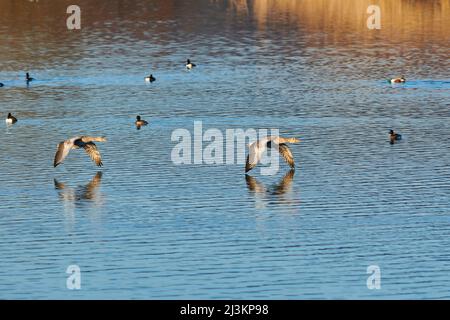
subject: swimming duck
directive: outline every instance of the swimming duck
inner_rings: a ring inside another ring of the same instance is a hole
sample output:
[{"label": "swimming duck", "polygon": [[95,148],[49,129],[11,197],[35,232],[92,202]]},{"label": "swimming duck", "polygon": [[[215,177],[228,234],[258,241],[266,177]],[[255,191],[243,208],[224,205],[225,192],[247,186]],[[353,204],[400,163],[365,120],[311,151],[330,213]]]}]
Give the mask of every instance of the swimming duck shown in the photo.
[{"label": "swimming duck", "polygon": [[0,87],[3,87],[5,85],[2,83],[0,83]]},{"label": "swimming duck", "polygon": [[191,63],[190,59],[187,59],[186,64],[186,68],[189,70],[193,69],[193,68],[197,66],[193,63]]},{"label": "swimming duck", "polygon": [[156,80],[156,77],[155,79],[151,73],[149,76],[145,77],[145,81],[148,82],[152,82]]},{"label": "swimming duck", "polygon": [[295,167],[294,159],[292,154],[289,148],[286,143],[296,143],[301,141],[296,138],[285,138],[277,136],[263,138],[249,145],[249,153],[247,157],[246,162],[245,172],[247,172],[254,168],[260,161],[263,153],[267,148],[277,148],[279,152],[292,169]]},{"label": "swimming duck", "polygon": [[11,113],[8,113],[8,115],[5,121],[6,121],[7,124],[13,124],[17,122],[18,121],[16,117],[15,119],[14,115],[13,117]]},{"label": "swimming duck", "polygon": [[402,138],[401,134],[395,133],[394,130],[391,129],[389,133],[390,135],[390,141],[392,145],[394,142],[395,141],[401,140]]},{"label": "swimming duck", "polygon": [[26,82],[29,82],[34,80],[34,78],[30,77],[29,73],[27,71],[26,76]]},{"label": "swimming duck", "polygon": [[135,124],[138,130],[139,130],[141,126],[144,126],[148,125],[148,122],[144,120],[142,120],[140,115],[139,114],[136,118]]},{"label": "swimming duck", "polygon": [[63,141],[58,144],[54,159],[54,167],[62,163],[69,153],[71,149],[76,149],[83,148],[89,156],[96,164],[98,167],[103,165],[101,157],[96,145],[93,141],[103,142],[107,141],[105,137],[78,136],[79,137],[74,137],[67,140]]},{"label": "swimming duck", "polygon": [[405,83],[406,79],[405,80],[404,76],[400,76],[402,77],[390,79],[389,82],[392,83]]}]

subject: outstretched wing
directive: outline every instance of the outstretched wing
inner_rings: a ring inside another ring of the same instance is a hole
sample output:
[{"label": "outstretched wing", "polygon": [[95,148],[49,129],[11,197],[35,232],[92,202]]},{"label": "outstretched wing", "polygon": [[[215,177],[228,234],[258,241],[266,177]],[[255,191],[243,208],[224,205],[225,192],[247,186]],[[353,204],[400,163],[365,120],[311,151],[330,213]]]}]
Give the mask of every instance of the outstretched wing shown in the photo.
[{"label": "outstretched wing", "polygon": [[261,159],[262,154],[263,154],[267,147],[271,148],[268,145],[271,139],[266,137],[253,143],[249,146],[249,153],[247,157],[246,164],[246,172],[250,171],[252,169],[258,164]]},{"label": "outstretched wing", "polygon": [[95,162],[97,166],[101,166],[103,165],[100,153],[98,150],[96,145],[92,142],[88,142],[83,145],[83,147],[84,149],[91,159]]},{"label": "outstretched wing", "polygon": [[260,159],[260,155],[262,152],[258,146],[258,141],[256,141],[249,146],[249,154],[247,155],[246,162],[245,172],[247,172],[254,168],[258,163]]},{"label": "outstretched wing", "polygon": [[254,161],[254,157],[250,157],[250,154],[248,155],[247,156],[245,170],[246,173],[251,170],[257,165],[257,161]]},{"label": "outstretched wing", "polygon": [[294,159],[292,154],[289,148],[286,144],[282,143],[281,142],[278,146],[278,150],[279,152],[287,163],[288,163],[291,168],[294,168],[295,166]]},{"label": "outstretched wing", "polygon": [[72,148],[73,144],[71,141],[66,141],[68,140],[61,142],[58,145],[57,150],[55,154],[54,161],[54,167],[55,167],[61,163],[62,163],[69,153],[71,148]]}]

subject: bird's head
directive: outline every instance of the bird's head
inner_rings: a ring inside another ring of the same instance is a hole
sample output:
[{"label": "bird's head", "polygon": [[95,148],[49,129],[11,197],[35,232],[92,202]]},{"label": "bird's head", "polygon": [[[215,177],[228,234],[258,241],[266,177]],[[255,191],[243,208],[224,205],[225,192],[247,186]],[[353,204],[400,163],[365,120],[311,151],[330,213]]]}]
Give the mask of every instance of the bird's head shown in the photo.
[{"label": "bird's head", "polygon": [[140,115],[139,114],[136,118],[137,121],[140,121],[141,119]]},{"label": "bird's head", "polygon": [[389,132],[391,135],[394,134],[394,131],[391,129]]}]

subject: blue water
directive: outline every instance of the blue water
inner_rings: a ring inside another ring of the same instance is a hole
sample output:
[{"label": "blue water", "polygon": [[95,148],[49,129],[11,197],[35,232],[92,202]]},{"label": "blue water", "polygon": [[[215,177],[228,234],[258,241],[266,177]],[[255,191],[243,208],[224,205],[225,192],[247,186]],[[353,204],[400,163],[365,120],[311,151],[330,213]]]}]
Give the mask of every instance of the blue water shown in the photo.
[{"label": "blue water", "polygon": [[[23,27],[17,32],[12,14],[0,30],[1,58],[0,114],[12,112],[19,120],[14,126],[0,125],[0,298],[5,299],[327,299],[450,299],[450,161],[450,80],[447,43],[436,43],[434,50],[405,45],[402,60],[375,58],[374,49],[394,50],[398,45],[381,36],[375,44],[335,42],[316,45],[307,41],[321,33],[296,28],[288,22],[262,29],[228,8],[205,3],[206,8],[187,16],[178,12],[160,17],[158,24],[147,24],[154,16],[139,17],[139,7],[126,6],[127,15],[116,17],[114,10],[104,9],[113,26],[87,18],[81,33],[68,33],[50,12],[52,31],[47,26]],[[194,121],[202,121],[203,131],[215,127],[225,134],[225,129],[278,128],[282,136],[299,137],[303,142],[290,146],[297,164],[294,174],[284,162],[275,176],[262,176],[256,168],[246,178],[243,164],[215,165],[173,165],[170,155],[176,143],[170,140],[173,131],[182,127],[193,134]],[[103,157],[104,167],[96,168],[83,151],[73,150],[63,165],[53,169],[53,158],[58,142],[80,134],[106,136],[109,141],[97,144]],[[67,266],[75,264],[81,268],[81,290],[66,289]],[[381,290],[368,290],[366,269],[373,264],[381,269]],[[386,80],[403,72],[408,77],[405,85],[390,85]],[[400,131],[404,139],[393,145],[389,144],[388,130]],[[138,113],[151,124],[136,131],[134,120]],[[199,66],[192,71],[186,71],[183,63],[188,56]],[[22,75],[27,70],[37,80],[26,86]],[[151,72],[158,81],[147,85],[143,79]],[[419,69],[411,66],[413,59],[424,63]]]}]

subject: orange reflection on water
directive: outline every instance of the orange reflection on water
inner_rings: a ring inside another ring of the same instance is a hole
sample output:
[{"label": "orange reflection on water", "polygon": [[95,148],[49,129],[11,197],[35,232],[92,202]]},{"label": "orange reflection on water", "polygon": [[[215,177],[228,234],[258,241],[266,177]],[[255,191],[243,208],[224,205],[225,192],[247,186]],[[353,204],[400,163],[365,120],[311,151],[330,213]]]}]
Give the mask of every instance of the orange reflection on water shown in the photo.
[{"label": "orange reflection on water", "polygon": [[[308,32],[327,32],[326,41],[337,42],[341,39],[356,34],[361,38],[381,37],[395,41],[418,43],[439,42],[447,44],[450,39],[450,0],[431,1],[385,0],[254,0],[229,0],[228,10],[244,15],[251,15],[257,22],[259,28],[273,27],[281,23],[288,23],[292,26],[296,25]],[[368,30],[367,21],[370,15],[366,9],[371,5],[379,5],[381,10],[381,30]],[[213,0],[216,4],[217,0]]]}]

